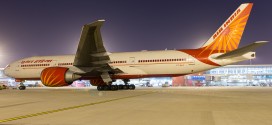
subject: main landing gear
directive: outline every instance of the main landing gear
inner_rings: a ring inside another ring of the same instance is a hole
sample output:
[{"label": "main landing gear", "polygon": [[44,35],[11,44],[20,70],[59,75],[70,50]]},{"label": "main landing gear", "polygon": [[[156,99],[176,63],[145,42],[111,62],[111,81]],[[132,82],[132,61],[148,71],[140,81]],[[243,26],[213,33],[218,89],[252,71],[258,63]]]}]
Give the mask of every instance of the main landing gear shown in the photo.
[{"label": "main landing gear", "polygon": [[135,90],[135,88],[136,88],[134,84],[130,84],[132,85],[104,85],[100,86],[102,85],[97,86],[97,90],[100,91],[105,91],[112,90],[110,91],[123,90]]},{"label": "main landing gear", "polygon": [[125,79],[123,80],[125,84],[126,85],[101,85],[97,86],[97,90],[100,91],[105,91],[109,90],[113,91],[120,90],[135,90],[135,88],[136,88],[134,84],[128,84],[129,80],[130,79]]}]

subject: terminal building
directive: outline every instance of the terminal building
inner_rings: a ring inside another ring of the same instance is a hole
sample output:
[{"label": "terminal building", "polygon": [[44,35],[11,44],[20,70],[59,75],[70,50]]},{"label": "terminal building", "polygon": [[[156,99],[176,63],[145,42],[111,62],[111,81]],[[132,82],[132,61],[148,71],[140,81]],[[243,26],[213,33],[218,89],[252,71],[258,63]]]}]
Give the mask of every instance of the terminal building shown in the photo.
[{"label": "terminal building", "polygon": [[[173,86],[272,86],[272,65],[230,65],[222,67],[213,69],[207,71],[189,75],[176,77],[149,78],[137,79],[130,80],[130,83],[139,86],[153,87],[160,86],[164,87]],[[8,86],[15,86],[19,83],[15,83],[14,79],[6,77],[3,72],[3,68],[0,68],[0,84],[4,84]],[[87,87],[91,86],[89,81],[81,80],[83,81],[76,81],[70,86],[75,87]],[[39,87],[43,86],[41,81],[26,81],[25,84],[27,86],[33,86]],[[118,80],[112,84],[124,84],[122,80]]]},{"label": "terminal building", "polygon": [[175,86],[272,86],[272,65],[230,65],[222,67],[213,69],[203,72],[197,74],[193,74],[179,77],[176,77],[172,78],[172,85]]},{"label": "terminal building", "polygon": [[229,65],[231,66],[227,66],[210,70],[205,72],[204,74],[205,74],[212,77],[212,80],[205,81],[211,85],[223,85],[228,86],[237,85],[256,86],[271,86],[272,84],[272,65]]}]

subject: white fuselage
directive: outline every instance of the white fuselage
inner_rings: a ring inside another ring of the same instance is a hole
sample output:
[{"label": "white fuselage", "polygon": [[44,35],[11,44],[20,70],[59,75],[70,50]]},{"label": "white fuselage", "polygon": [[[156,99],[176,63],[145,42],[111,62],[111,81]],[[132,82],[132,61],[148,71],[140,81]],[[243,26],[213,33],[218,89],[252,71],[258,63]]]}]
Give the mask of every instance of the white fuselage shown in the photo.
[{"label": "white fuselage", "polygon": [[[120,74],[115,74],[118,76],[129,76],[133,78],[147,77],[156,76],[175,76],[189,74],[207,70],[218,67],[204,63],[200,61],[192,56],[186,53],[180,51],[174,50],[167,50],[163,51],[150,51],[132,52],[112,53],[109,55],[111,63],[109,63],[114,69],[117,68],[124,72]],[[42,70],[49,67],[66,67],[70,70],[77,73],[81,73],[84,72],[80,68],[73,66],[75,55],[64,55],[62,56],[38,56],[26,58],[16,61],[11,64],[5,68],[5,74],[11,77],[18,79],[39,79],[41,74]],[[221,66],[247,59],[249,58],[242,58],[244,59],[232,60],[211,60],[215,62]]]}]

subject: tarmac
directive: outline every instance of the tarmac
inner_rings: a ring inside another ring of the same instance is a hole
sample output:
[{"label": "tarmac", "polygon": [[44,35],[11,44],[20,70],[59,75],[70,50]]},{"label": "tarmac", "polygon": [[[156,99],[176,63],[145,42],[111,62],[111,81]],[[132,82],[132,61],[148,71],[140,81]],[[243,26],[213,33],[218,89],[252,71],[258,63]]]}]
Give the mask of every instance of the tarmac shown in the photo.
[{"label": "tarmac", "polygon": [[82,88],[78,89],[64,88],[50,89],[46,88],[28,88],[25,90],[0,90],[0,125],[272,125],[272,88],[268,87],[171,87],[167,88],[136,88],[136,90],[108,91],[98,91],[94,88]]}]

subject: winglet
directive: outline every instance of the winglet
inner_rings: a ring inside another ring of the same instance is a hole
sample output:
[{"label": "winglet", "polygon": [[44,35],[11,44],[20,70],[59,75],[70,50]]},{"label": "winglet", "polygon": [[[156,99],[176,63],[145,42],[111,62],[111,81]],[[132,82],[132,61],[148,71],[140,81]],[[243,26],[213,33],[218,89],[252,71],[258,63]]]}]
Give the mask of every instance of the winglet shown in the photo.
[{"label": "winglet", "polygon": [[[93,62],[105,60],[107,61],[109,60],[109,56],[104,53],[108,53],[107,52],[104,46],[100,30],[105,20],[98,20],[94,22],[89,24],[84,25],[82,30],[80,40],[78,46],[78,47],[74,61],[74,66],[93,66],[91,62],[93,61]],[[96,56],[91,56],[94,55]]]},{"label": "winglet", "polygon": [[[99,20],[98,20],[94,22],[84,25],[85,26],[99,26],[104,25],[102,24],[106,21],[103,19]],[[83,28],[84,28],[84,27],[83,26]]]},{"label": "winglet", "polygon": [[101,22],[105,22],[105,20],[103,19],[101,19],[97,21]]}]

